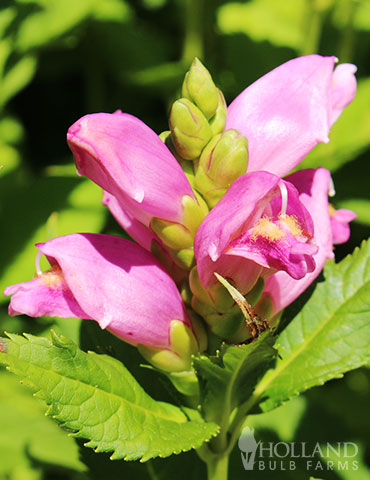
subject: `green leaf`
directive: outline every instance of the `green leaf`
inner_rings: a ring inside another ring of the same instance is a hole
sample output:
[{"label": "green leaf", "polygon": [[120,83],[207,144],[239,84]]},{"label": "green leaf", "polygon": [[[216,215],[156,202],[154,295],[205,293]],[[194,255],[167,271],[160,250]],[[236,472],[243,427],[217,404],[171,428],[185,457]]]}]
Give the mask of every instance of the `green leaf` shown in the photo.
[{"label": "green leaf", "polygon": [[[0,292],[8,285],[31,279],[35,272],[34,259],[37,252],[35,244],[46,241],[57,236],[77,232],[98,232],[103,227],[106,211],[101,204],[101,189],[89,180],[76,178],[62,177],[42,177],[33,182],[19,182],[4,175],[0,180],[0,223],[7,226],[6,234],[0,241],[2,252],[0,259],[0,270],[2,274],[0,280]],[[7,300],[2,296],[0,303]],[[9,223],[9,217],[14,220]],[[45,262],[44,267],[48,268]]]},{"label": "green leaf", "polygon": [[36,71],[37,61],[35,57],[31,55],[27,55],[20,58],[6,73],[1,80],[0,89],[0,108],[2,108],[8,101],[31,81]]},{"label": "green leaf", "polygon": [[351,104],[346,108],[331,129],[330,136],[330,142],[327,144],[319,144],[312,151],[299,165],[299,169],[325,167],[333,172],[354,159],[370,145],[370,78],[359,81],[355,98]]},{"label": "green leaf", "polygon": [[228,419],[233,409],[248,399],[259,379],[270,366],[271,362],[276,355],[276,351],[272,346],[275,340],[270,332],[266,332],[249,344],[229,346],[224,344],[216,357],[209,357],[202,355],[194,358],[194,367],[201,382],[202,405],[206,419],[222,423],[222,418]]},{"label": "green leaf", "polygon": [[0,363],[6,364],[9,369],[21,377],[37,391],[36,395],[44,400],[50,406],[47,413],[55,419],[66,429],[75,432],[75,436],[88,439],[86,446],[93,448],[98,452],[113,452],[111,458],[130,460],[140,459],[144,461],[158,456],[163,457],[198,447],[218,433],[218,427],[214,424],[201,421],[189,421],[187,417],[179,408],[167,403],[156,401],[148,395],[144,391],[124,366],[119,361],[108,356],[82,352],[72,341],[52,334],[52,343],[48,339],[27,335],[23,337],[9,334],[9,339],[1,339]]},{"label": "green leaf", "polygon": [[73,0],[49,0],[46,2],[42,2],[33,12],[28,14],[21,24],[17,32],[16,46],[19,50],[24,51],[37,47],[42,47],[57,39],[68,32],[79,24],[88,17],[95,3],[91,0],[80,0],[77,2]]},{"label": "green leaf", "polygon": [[341,263],[328,262],[324,272],[326,281],[318,285],[314,293],[303,309],[280,335],[277,341],[280,356],[275,369],[267,372],[254,393],[263,396],[261,407],[264,412],[278,406],[292,397],[316,385],[321,385],[330,379],[342,376],[344,372],[360,367],[370,361],[370,352],[369,348],[370,336],[370,241],[364,242],[360,249],[356,249],[352,256],[347,256]]},{"label": "green leaf", "polygon": [[49,419],[45,417],[43,405],[38,400],[33,398],[29,391],[21,386],[18,379],[0,369],[0,449],[1,453],[0,472],[0,479],[4,475],[9,475],[20,468],[31,468],[29,456],[36,461],[77,471],[84,471],[84,465],[80,462],[78,448],[73,439],[60,429]]},{"label": "green leaf", "polygon": [[246,3],[231,2],[221,6],[218,12],[218,25],[221,31],[228,34],[243,33],[247,35],[255,41],[261,42],[266,40],[270,41],[274,45],[290,47],[299,50],[304,42],[304,31],[302,28],[302,22],[305,11],[305,0],[287,0],[283,1],[269,0],[253,0]]}]

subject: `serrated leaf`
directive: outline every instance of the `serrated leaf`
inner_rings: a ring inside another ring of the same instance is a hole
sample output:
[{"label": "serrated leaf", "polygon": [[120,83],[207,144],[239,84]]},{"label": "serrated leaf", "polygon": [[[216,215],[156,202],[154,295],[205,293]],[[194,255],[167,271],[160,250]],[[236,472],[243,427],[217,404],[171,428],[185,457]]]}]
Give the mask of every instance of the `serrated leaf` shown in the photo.
[{"label": "serrated leaf", "polygon": [[271,362],[276,357],[276,350],[272,347],[274,340],[271,332],[266,332],[251,343],[245,345],[223,346],[217,357],[209,357],[202,355],[194,358],[194,367],[201,380],[201,390],[203,398],[202,405],[206,419],[222,423],[220,418],[228,418],[233,409],[248,399],[259,379],[270,366]]},{"label": "serrated leaf", "polygon": [[351,255],[338,264],[329,261],[324,272],[326,281],[318,284],[314,293],[302,310],[279,336],[277,341],[280,356],[275,369],[267,372],[258,387],[258,392],[264,398],[260,405],[263,411],[267,411],[278,406],[292,397],[314,386],[322,384],[330,379],[341,377],[345,372],[361,366],[370,361],[370,241],[366,241]]},{"label": "serrated leaf", "polygon": [[47,339],[28,335],[24,337],[8,334],[9,339],[0,339],[0,363],[6,364],[9,369],[21,377],[37,391],[37,396],[43,399],[50,406],[47,413],[65,428],[75,433],[77,437],[88,439],[86,446],[93,448],[98,452],[112,452],[111,459],[140,460],[144,461],[158,456],[163,457],[198,447],[218,432],[218,427],[214,424],[201,421],[190,421],[179,408],[167,403],[155,401],[144,391],[122,363],[111,357],[90,352],[85,354],[71,341],[63,337],[52,336],[52,343]]},{"label": "serrated leaf", "polygon": [[86,470],[84,466],[79,459],[78,448],[73,439],[69,437],[53,422],[44,416],[43,405],[31,396],[30,392],[21,386],[18,379],[1,369],[0,376],[0,479],[5,475],[9,475],[21,466],[25,468],[30,464],[30,457],[38,462],[45,462],[50,466],[52,465],[78,471]]}]

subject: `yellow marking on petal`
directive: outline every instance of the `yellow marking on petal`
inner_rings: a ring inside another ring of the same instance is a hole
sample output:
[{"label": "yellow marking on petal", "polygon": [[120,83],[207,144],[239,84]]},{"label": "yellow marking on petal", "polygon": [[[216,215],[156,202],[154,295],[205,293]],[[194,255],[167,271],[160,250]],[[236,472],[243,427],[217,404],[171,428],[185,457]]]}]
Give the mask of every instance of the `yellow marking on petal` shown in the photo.
[{"label": "yellow marking on petal", "polygon": [[329,214],[331,218],[335,216],[336,212],[336,211],[335,207],[331,204],[329,202]]},{"label": "yellow marking on petal", "polygon": [[294,237],[298,237],[303,235],[303,232],[299,222],[297,218],[293,215],[285,215],[283,216],[279,216],[279,220],[284,223],[288,230]]},{"label": "yellow marking on petal", "polygon": [[60,267],[57,265],[39,275],[39,278],[42,283],[49,288],[54,289],[67,289],[67,285],[65,281],[64,276]]},{"label": "yellow marking on petal", "polygon": [[286,234],[283,229],[282,229],[277,225],[271,221],[268,217],[264,216],[256,223],[252,229],[252,233],[251,238],[254,242],[258,237],[262,237],[267,239],[270,241],[277,241],[282,239]]}]

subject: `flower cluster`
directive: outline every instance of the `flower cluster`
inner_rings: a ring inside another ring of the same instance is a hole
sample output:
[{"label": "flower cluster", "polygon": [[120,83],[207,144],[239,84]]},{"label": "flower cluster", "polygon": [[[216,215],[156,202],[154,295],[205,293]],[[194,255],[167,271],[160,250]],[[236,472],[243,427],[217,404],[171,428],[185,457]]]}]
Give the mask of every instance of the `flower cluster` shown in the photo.
[{"label": "flower cluster", "polygon": [[252,335],[248,325],[233,298],[219,281],[220,275],[243,295],[251,316],[273,324],[282,310],[303,292],[321,271],[326,260],[333,257],[333,244],[346,242],[350,234],[348,224],[356,215],[347,210],[335,210],[328,200],[332,187],[330,172],[324,168],[298,171],[286,176],[318,142],[327,142],[330,127],[353,98],[356,90],[355,66],[343,63],[334,69],[335,58],[310,55],[289,61],[264,76],[241,93],[227,108],[221,91],[215,86],[209,73],[199,61],[195,60],[184,81],[181,99],[174,102],[169,119],[170,130],[159,136],[140,120],[121,111],[86,115],[69,128],[67,138],[80,175],[85,175],[103,189],[103,200],[117,221],[136,243],[119,237],[99,234],[79,233],[59,237],[38,245],[39,254],[47,257],[51,268],[44,273],[37,266],[37,274],[33,280],[8,287],[3,294],[12,296],[9,309],[11,315],[75,317],[97,321],[102,328],[133,345],[154,365],[166,371],[185,371],[190,369],[191,354],[207,349],[207,331],[231,343],[246,341]]}]

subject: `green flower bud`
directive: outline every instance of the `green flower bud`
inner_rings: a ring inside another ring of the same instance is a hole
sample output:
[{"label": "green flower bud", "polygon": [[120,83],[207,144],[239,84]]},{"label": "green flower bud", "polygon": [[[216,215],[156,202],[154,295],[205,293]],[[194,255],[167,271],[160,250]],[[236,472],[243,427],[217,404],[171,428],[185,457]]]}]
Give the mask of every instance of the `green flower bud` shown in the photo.
[{"label": "green flower bud", "polygon": [[204,323],[200,317],[196,313],[189,309],[187,309],[188,316],[189,316],[192,324],[193,330],[197,340],[199,351],[200,352],[206,351],[208,344],[208,337],[206,328]]},{"label": "green flower bud", "polygon": [[180,224],[171,222],[154,217],[151,222],[151,229],[162,241],[166,246],[174,250],[179,250],[185,248],[191,247],[193,244],[194,237],[190,231],[187,228]]},{"label": "green flower bud", "polygon": [[222,92],[218,88],[218,106],[215,114],[209,121],[213,136],[216,135],[224,130],[226,121],[227,113],[227,106]]},{"label": "green flower bud", "polygon": [[185,77],[182,88],[182,96],[195,104],[202,112],[207,119],[209,119],[215,115],[218,106],[219,100],[218,90],[215,85],[209,72],[197,57],[195,58],[190,68]]},{"label": "green flower bud", "polygon": [[269,295],[264,295],[258,302],[254,307],[254,311],[260,318],[264,320],[268,320],[271,318],[273,311],[273,304],[271,299]]},{"label": "green flower bud", "polygon": [[199,162],[194,182],[195,187],[203,194],[208,203],[212,208],[219,201],[233,182],[246,172],[248,163],[248,144],[247,139],[234,129],[230,129],[216,136],[207,144],[202,153]]},{"label": "green flower bud", "polygon": [[176,251],[177,252],[172,252],[172,257],[173,255],[174,260],[178,266],[186,270],[190,270],[193,266],[195,262],[193,247],[189,247],[189,248]]},{"label": "green flower bud", "polygon": [[194,174],[193,162],[188,160],[184,160],[178,153],[176,149],[173,144],[170,130],[162,132],[159,136],[160,138],[171,152],[181,166],[190,184],[193,186],[195,173]]},{"label": "green flower bud", "polygon": [[[191,248],[193,245],[195,235],[199,226],[208,212],[208,208],[203,199],[197,194],[197,201],[192,197],[186,195],[182,198],[183,214],[182,223],[176,223],[154,217],[152,218],[150,227],[153,232],[161,239],[165,246],[175,251],[182,251]],[[188,253],[183,253],[187,259],[187,264],[190,257],[190,253],[193,259],[193,253],[192,250]]]},{"label": "green flower bud", "polygon": [[222,314],[216,313],[210,314],[204,317],[211,331],[215,334],[222,338],[226,339],[235,334],[240,328],[244,322],[244,318],[237,305],[233,305],[235,306],[226,313]]},{"label": "green flower bud", "polygon": [[212,130],[206,118],[200,110],[191,102],[187,98],[183,98],[174,102],[170,113],[169,122],[171,133],[172,141],[179,155],[186,160],[192,160],[198,158],[205,146],[212,136]]},{"label": "green flower bud", "polygon": [[194,237],[198,229],[204,218],[209,212],[207,205],[201,196],[195,191],[196,200],[188,195],[184,196],[182,200],[183,210],[183,215],[182,224],[189,229],[190,233],[191,231]]},{"label": "green flower bud", "polygon": [[188,282],[185,280],[181,283],[180,290],[180,294],[182,299],[185,304],[185,305],[190,306],[191,304],[192,297],[192,293],[189,286]]},{"label": "green flower bud", "polygon": [[260,299],[262,295],[265,286],[265,282],[263,278],[259,277],[253,288],[245,295],[247,302],[251,305],[249,306],[254,307]]},{"label": "green flower bud", "polygon": [[[199,383],[197,377],[193,371],[184,371],[180,372],[172,372],[165,374],[170,380],[178,392],[189,397],[198,397],[200,392],[199,391]],[[198,399],[197,403],[198,405]]]},{"label": "green flower bud", "polygon": [[191,271],[189,277],[189,282],[190,288],[193,294],[197,299],[199,301],[209,307],[216,312],[221,313],[226,313],[230,311],[234,304],[234,301],[227,290],[218,282],[212,285],[209,289],[205,289],[201,283],[198,274],[196,265]]},{"label": "green flower bud", "polygon": [[136,346],[143,357],[156,367],[167,372],[172,372],[189,371],[191,368],[191,356],[199,352],[199,346],[194,334],[190,328],[183,322],[176,320],[172,320],[170,327],[170,350],[163,349],[141,345]]}]

